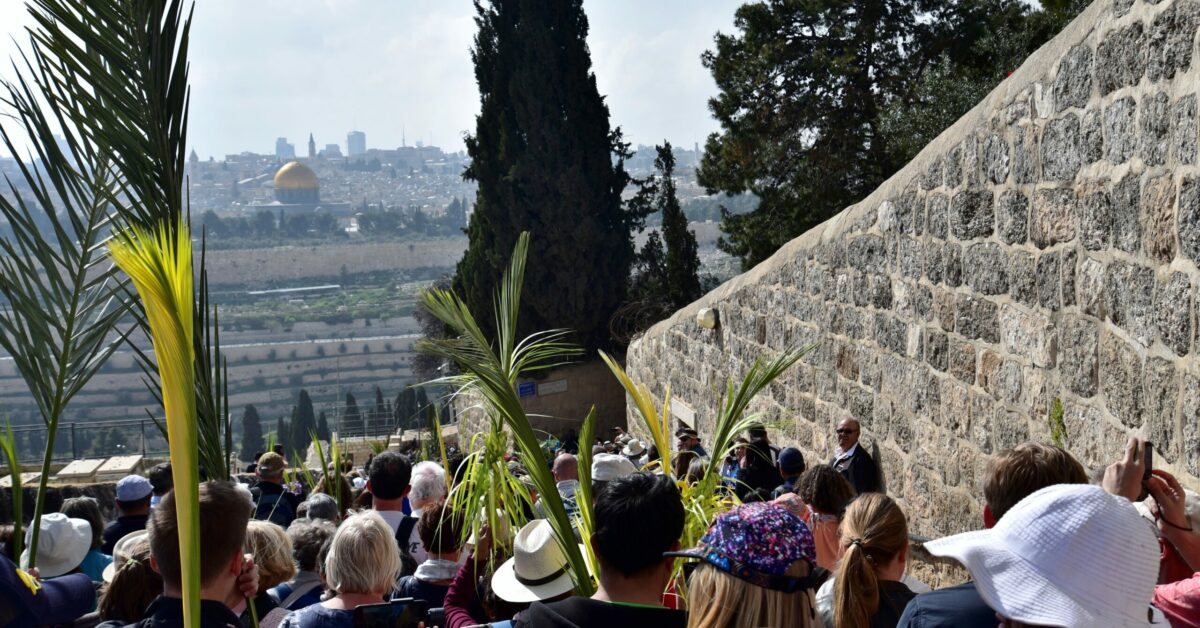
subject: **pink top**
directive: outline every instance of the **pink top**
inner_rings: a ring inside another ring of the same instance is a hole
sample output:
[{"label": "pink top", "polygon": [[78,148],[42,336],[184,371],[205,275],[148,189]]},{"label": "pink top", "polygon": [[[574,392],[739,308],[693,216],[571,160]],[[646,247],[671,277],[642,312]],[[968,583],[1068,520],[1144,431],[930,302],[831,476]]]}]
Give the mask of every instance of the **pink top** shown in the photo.
[{"label": "pink top", "polygon": [[1156,586],[1152,604],[1163,612],[1173,628],[1188,627],[1200,625],[1200,573],[1196,573],[1190,578],[1169,584]]}]

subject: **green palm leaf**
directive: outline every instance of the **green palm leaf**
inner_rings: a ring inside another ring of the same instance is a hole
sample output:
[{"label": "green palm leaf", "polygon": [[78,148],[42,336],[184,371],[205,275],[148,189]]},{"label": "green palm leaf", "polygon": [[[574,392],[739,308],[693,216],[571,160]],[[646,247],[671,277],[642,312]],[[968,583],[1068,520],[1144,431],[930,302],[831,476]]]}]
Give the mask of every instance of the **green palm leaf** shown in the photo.
[{"label": "green palm leaf", "polygon": [[[418,341],[417,350],[452,361],[464,374],[436,381],[457,386],[458,393],[475,392],[483,399],[485,410],[494,421],[501,421],[514,438],[517,453],[538,489],[543,507],[567,558],[577,593],[590,596],[594,589],[583,554],[576,543],[571,522],[542,453],[540,442],[520,402],[515,389],[517,378],[524,374],[561,365],[582,354],[580,349],[566,341],[567,329],[538,332],[520,340],[516,338],[517,320],[529,240],[529,233],[522,233],[517,242],[508,268],[499,287],[495,303],[497,347],[493,347],[463,301],[450,290],[431,289],[421,296],[424,307],[458,336],[446,339]],[[497,464],[475,465],[475,472],[492,474],[491,486],[505,486]],[[483,496],[489,519],[498,506],[494,490]],[[485,446],[494,449],[498,443],[490,442]]]}]

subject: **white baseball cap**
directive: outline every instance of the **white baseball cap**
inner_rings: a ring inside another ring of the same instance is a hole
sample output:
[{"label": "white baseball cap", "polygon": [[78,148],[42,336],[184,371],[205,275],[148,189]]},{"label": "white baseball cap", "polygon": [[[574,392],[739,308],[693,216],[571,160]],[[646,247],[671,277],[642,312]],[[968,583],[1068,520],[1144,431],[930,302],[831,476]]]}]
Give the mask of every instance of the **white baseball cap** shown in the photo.
[{"label": "white baseball cap", "polygon": [[924,547],[935,556],[951,557],[962,563],[970,572],[984,601],[1004,617],[1029,624],[1092,628],[1150,626],[1150,604],[1159,572],[1159,547],[1154,534],[1129,501],[1091,485],[1062,484],[1043,488],[1019,502],[991,529],[964,533],[928,542]]}]

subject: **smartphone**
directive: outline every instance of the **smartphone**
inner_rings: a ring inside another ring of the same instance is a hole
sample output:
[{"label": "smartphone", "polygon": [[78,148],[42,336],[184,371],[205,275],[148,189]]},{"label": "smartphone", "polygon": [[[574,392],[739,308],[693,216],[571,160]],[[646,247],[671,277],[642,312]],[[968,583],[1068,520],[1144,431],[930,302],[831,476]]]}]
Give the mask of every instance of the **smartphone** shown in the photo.
[{"label": "smartphone", "polygon": [[1143,486],[1147,484],[1152,474],[1153,464],[1153,444],[1148,441],[1144,443],[1144,463]]},{"label": "smartphone", "polygon": [[428,605],[426,601],[412,598],[405,598],[381,604],[361,605],[355,608],[354,615],[354,625],[358,628],[418,628],[419,623],[426,620],[428,616]]}]

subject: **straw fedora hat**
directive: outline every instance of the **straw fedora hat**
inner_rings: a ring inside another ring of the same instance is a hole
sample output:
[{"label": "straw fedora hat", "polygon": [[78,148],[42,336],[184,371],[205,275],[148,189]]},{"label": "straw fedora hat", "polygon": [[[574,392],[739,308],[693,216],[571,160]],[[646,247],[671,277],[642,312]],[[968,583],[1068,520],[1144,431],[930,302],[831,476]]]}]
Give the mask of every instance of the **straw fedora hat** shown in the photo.
[{"label": "straw fedora hat", "polygon": [[[86,520],[70,518],[61,513],[51,513],[42,516],[40,523],[41,533],[39,542],[38,567],[43,578],[52,578],[66,574],[80,565],[90,550],[93,536],[90,523]],[[27,548],[22,554],[22,565],[29,565],[29,551],[28,546],[32,538],[32,527],[26,535]]]},{"label": "straw fedora hat", "polygon": [[495,593],[504,600],[515,603],[524,603],[550,599],[569,592],[575,587],[568,570],[568,563],[549,522],[543,518],[528,522],[518,533],[514,542],[514,556],[499,567],[492,578],[492,587]]},{"label": "straw fedora hat", "polygon": [[646,448],[640,440],[636,439],[631,439],[625,446],[622,451],[622,454],[629,457],[641,456],[645,452]]}]

